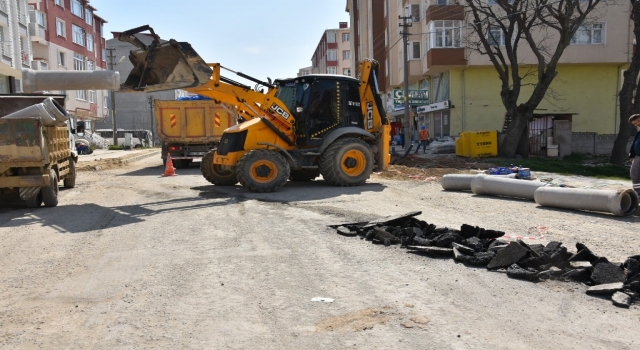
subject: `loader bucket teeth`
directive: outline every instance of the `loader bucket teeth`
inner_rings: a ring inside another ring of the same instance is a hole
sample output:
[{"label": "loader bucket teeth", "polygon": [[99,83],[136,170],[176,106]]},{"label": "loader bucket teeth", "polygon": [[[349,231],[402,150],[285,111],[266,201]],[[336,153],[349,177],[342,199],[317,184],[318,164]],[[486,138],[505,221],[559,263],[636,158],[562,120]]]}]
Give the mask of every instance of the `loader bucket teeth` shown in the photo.
[{"label": "loader bucket teeth", "polygon": [[126,80],[120,87],[120,91],[142,91],[146,92],[168,90],[200,86],[208,82],[212,75],[212,70],[208,65],[187,42],[178,42],[172,39],[163,43],[154,42],[145,49],[131,51],[129,59],[134,66]]}]

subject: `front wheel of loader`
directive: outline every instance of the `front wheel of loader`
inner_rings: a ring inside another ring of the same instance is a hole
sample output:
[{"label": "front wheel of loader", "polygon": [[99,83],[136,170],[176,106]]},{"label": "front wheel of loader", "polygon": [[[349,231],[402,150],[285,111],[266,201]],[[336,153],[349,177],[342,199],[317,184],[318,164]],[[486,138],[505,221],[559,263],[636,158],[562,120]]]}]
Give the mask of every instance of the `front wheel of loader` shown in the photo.
[{"label": "front wheel of loader", "polygon": [[290,166],[286,159],[276,151],[268,150],[254,150],[245,154],[238,162],[236,171],[237,177],[242,186],[254,192],[272,192],[283,186],[287,181],[290,175]]},{"label": "front wheel of loader", "polygon": [[203,177],[211,183],[218,186],[231,186],[235,185],[238,181],[236,176],[235,167],[226,167],[213,163],[214,151],[210,151],[202,158],[200,166]]},{"label": "front wheel of loader", "polygon": [[51,169],[50,172],[50,185],[47,187],[43,187],[41,191],[42,195],[42,199],[46,207],[54,207],[58,205],[58,195],[59,191],[58,182],[58,178],[55,170]]},{"label": "front wheel of loader", "polygon": [[363,140],[352,138],[339,139],[325,149],[320,158],[319,167],[323,178],[331,184],[337,186],[356,186],[364,184],[372,172],[374,163],[374,158],[371,148]]}]

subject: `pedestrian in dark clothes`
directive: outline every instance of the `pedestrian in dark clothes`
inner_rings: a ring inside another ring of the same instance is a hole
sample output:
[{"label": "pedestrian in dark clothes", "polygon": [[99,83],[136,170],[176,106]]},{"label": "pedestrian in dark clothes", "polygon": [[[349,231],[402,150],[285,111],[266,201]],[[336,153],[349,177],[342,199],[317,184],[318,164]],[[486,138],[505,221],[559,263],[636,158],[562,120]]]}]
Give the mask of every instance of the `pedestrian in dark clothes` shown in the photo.
[{"label": "pedestrian in dark clothes", "polygon": [[640,114],[634,114],[629,118],[629,122],[633,124],[638,130],[636,133],[634,140],[630,148],[629,153],[630,160],[632,161],[632,165],[630,171],[630,175],[632,182],[633,188],[640,197]]}]

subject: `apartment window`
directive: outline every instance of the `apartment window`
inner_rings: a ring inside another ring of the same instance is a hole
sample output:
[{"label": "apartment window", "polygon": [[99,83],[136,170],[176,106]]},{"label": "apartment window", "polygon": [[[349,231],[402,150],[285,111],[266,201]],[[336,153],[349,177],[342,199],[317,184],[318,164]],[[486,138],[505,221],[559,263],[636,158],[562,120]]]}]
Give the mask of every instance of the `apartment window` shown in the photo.
[{"label": "apartment window", "polygon": [[90,9],[86,9],[85,12],[85,19],[86,23],[92,26],[93,24],[93,14],[91,10]]},{"label": "apartment window", "polygon": [[410,15],[413,22],[420,22],[420,4],[411,4],[409,8],[409,15]]},{"label": "apartment window", "polygon": [[336,41],[336,32],[334,31],[327,31],[327,43],[335,43]]},{"label": "apartment window", "polygon": [[410,45],[410,59],[420,59],[421,57],[420,42],[411,42]]},{"label": "apartment window", "polygon": [[588,24],[580,26],[580,27],[571,40],[571,44],[585,45],[590,44],[604,44],[605,34],[605,23],[595,23],[593,24]]},{"label": "apartment window", "polygon": [[87,91],[85,90],[76,90],[76,99],[86,101],[87,99]]},{"label": "apartment window", "polygon": [[83,8],[81,2],[78,0],[71,0],[71,12],[75,15],[81,18],[83,18]]},{"label": "apartment window", "polygon": [[439,5],[443,6],[448,5],[448,0],[437,0],[437,5]]},{"label": "apartment window", "polygon": [[333,50],[327,50],[327,60],[330,61],[336,61],[337,59],[337,55],[336,50],[332,49]]},{"label": "apartment window", "polygon": [[65,60],[66,56],[65,52],[59,51],[58,54],[58,65],[62,67],[64,67],[66,66],[66,62]]},{"label": "apartment window", "polygon": [[11,43],[7,41],[5,43],[4,28],[5,27],[0,26],[0,52],[3,56],[8,57],[11,55]]},{"label": "apartment window", "polygon": [[40,26],[42,27],[46,27],[45,16],[44,12],[39,11],[35,11],[36,17],[36,23]]},{"label": "apartment window", "polygon": [[106,62],[106,56],[107,58],[106,49],[103,48],[101,53],[102,61],[105,62]]},{"label": "apartment window", "polygon": [[429,25],[430,41],[431,48],[445,48],[460,47],[461,41],[460,21],[447,21],[440,20],[436,21],[432,21]]},{"label": "apartment window", "polygon": [[55,4],[59,6],[64,7],[64,0],[55,0]]},{"label": "apartment window", "polygon": [[350,60],[351,58],[350,50],[344,50],[343,53],[343,60]]},{"label": "apartment window", "polygon": [[347,76],[351,76],[351,69],[349,68],[344,68],[343,71],[343,75]]},{"label": "apartment window", "polygon": [[96,91],[94,90],[88,90],[88,94],[89,102],[91,103],[95,103],[96,101]]},{"label": "apartment window", "polygon": [[77,44],[83,46],[85,46],[85,31],[83,28],[76,25],[72,24],[72,41]]},{"label": "apartment window", "polygon": [[57,35],[62,37],[66,37],[65,22],[57,18],[56,19],[56,33]]},{"label": "apartment window", "polygon": [[502,27],[496,26],[491,26],[489,30],[488,40],[490,45],[493,46],[505,46],[504,33],[501,28]]},{"label": "apartment window", "polygon": [[349,42],[350,40],[350,33],[343,33],[342,36],[342,41],[345,42]]},{"label": "apartment window", "polygon": [[74,54],[74,70],[79,70],[77,71],[86,70],[86,60],[85,56],[75,53]]},{"label": "apartment window", "polygon": [[95,62],[91,60],[88,60],[87,63],[87,70],[91,71],[95,70]]},{"label": "apartment window", "polygon": [[93,52],[94,50],[94,46],[93,35],[89,34],[87,34],[86,37],[87,44],[86,46],[88,50],[89,51]]},{"label": "apartment window", "polygon": [[334,66],[331,66],[327,67],[327,74],[337,74],[337,68]]}]

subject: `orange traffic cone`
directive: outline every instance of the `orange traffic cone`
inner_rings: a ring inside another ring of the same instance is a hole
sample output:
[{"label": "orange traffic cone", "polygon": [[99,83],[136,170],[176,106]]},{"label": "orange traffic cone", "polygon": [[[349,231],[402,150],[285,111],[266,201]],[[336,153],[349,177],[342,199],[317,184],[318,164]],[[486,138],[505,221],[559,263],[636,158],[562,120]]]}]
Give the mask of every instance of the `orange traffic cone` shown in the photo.
[{"label": "orange traffic cone", "polygon": [[176,176],[175,169],[173,165],[172,159],[170,155],[171,154],[167,154],[167,159],[166,163],[165,170],[164,174],[162,175],[163,177],[170,176]]}]

